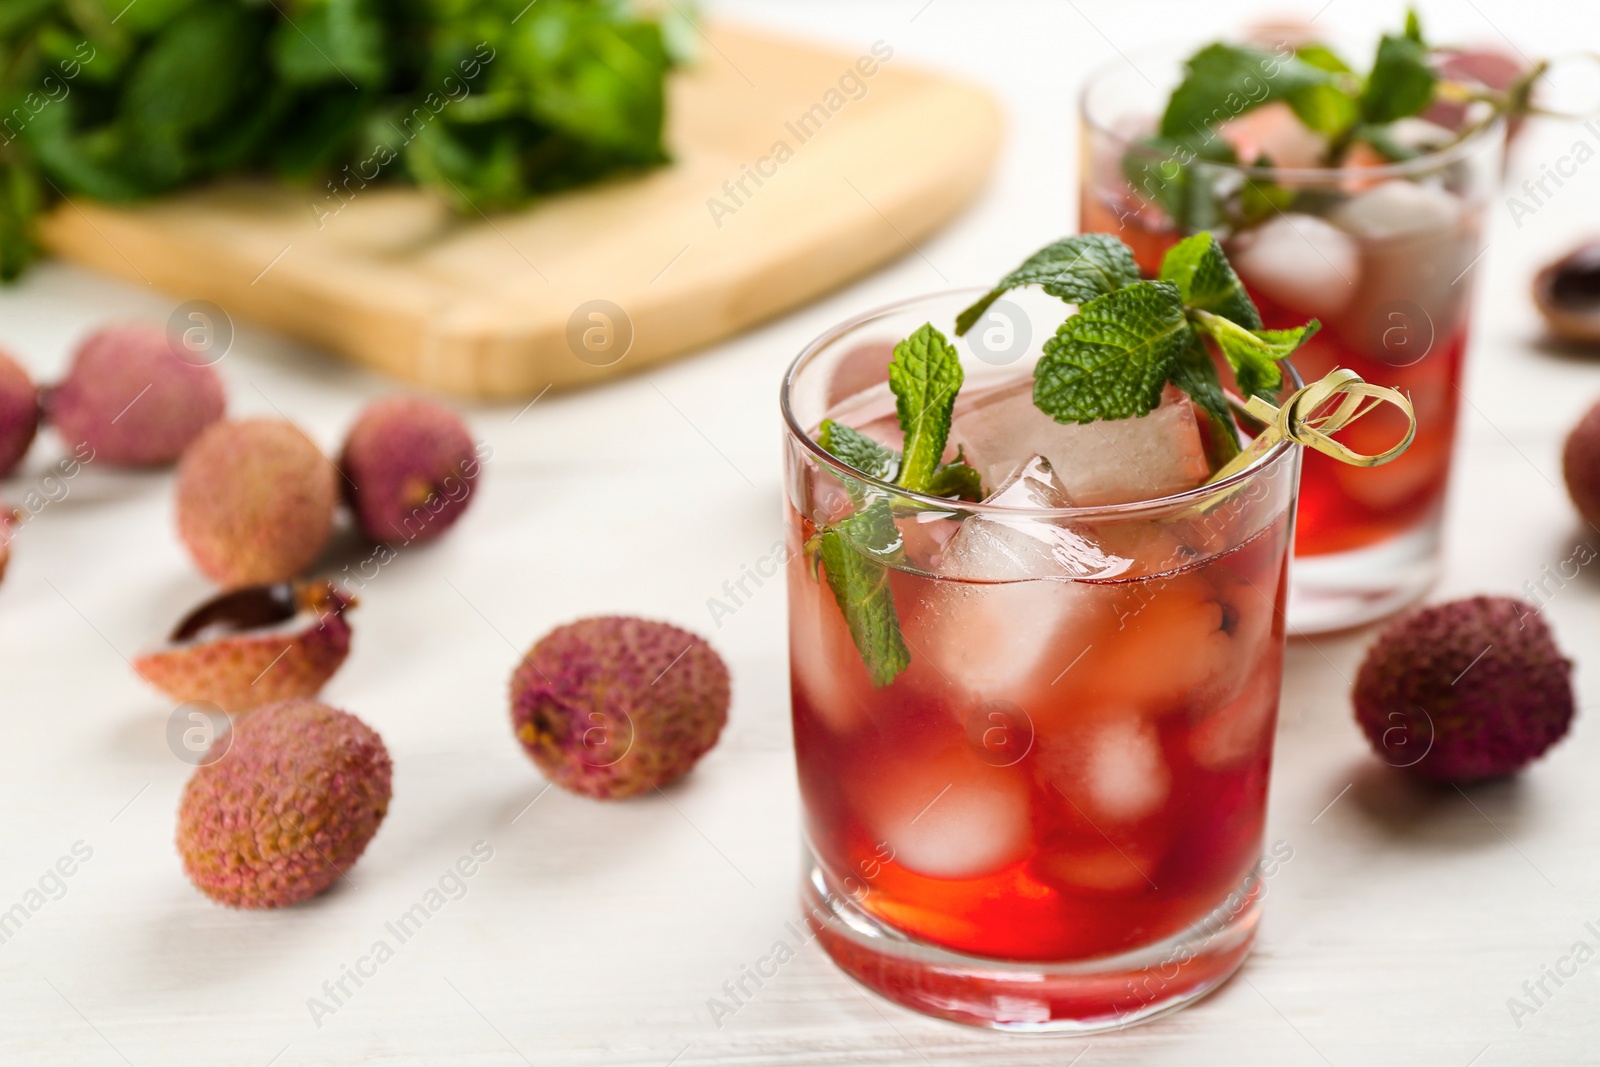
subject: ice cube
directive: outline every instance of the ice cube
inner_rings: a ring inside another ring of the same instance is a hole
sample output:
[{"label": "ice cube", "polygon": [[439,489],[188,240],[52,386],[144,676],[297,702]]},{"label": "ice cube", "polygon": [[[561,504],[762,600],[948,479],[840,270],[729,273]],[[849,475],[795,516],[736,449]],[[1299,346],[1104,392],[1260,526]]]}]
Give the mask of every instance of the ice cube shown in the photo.
[{"label": "ice cube", "polygon": [[1159,731],[1151,721],[1131,711],[1092,720],[1043,727],[1038,737],[1039,772],[1043,781],[1068,803],[1067,823],[1080,823],[1079,829],[1104,831],[1149,817],[1162,807],[1170,794],[1171,776],[1162,753]]},{"label": "ice cube", "polygon": [[1194,488],[1210,474],[1192,403],[1179,391],[1169,387],[1155,410],[1141,418],[1078,424],[1058,423],[1033,405],[1031,380],[995,390],[956,416],[951,436],[989,487],[1008,484],[1036,455],[1045,457],[1074,506],[1092,507],[1153,498]]},{"label": "ice cube", "polygon": [[897,863],[918,874],[936,878],[965,879],[987,875],[1025,856],[1030,842],[1029,788],[1026,779],[1013,769],[991,767],[962,746],[932,752],[899,748],[893,762],[876,765],[870,775],[860,775],[852,788],[863,819],[875,838],[886,843]]},{"label": "ice cube", "polygon": [[[941,571],[951,577],[982,581],[1012,581],[1041,578],[1111,577],[1127,569],[1130,561],[1105,555],[1094,542],[1070,526],[1025,516],[1013,518],[978,514],[968,519],[945,547]],[[1070,506],[1070,498],[1046,458],[1036,455],[1027,460],[1019,471],[986,499],[985,503],[1017,509],[1052,509]]]},{"label": "ice cube", "polygon": [[831,408],[873,386],[888,382],[888,364],[892,356],[894,345],[886,341],[861,343],[845,353],[834,365],[828,381],[827,404]]},{"label": "ice cube", "polygon": [[1213,711],[1192,728],[1187,739],[1188,750],[1198,764],[1210,770],[1219,770],[1238,765],[1271,747],[1271,727],[1278,706],[1281,675],[1279,670],[1258,670],[1246,688],[1230,701]]},{"label": "ice cube", "polygon": [[1347,232],[1369,240],[1380,240],[1452,228],[1462,213],[1459,199],[1438,185],[1396,179],[1385,182],[1341,205],[1334,214],[1334,221]]},{"label": "ice cube", "polygon": [[1279,101],[1256,108],[1226,122],[1217,130],[1221,137],[1234,147],[1239,158],[1252,164],[1263,156],[1274,166],[1288,168],[1306,168],[1320,166],[1328,150],[1328,140],[1302,123],[1287,103]]},{"label": "ice cube", "polygon": [[1326,317],[1338,314],[1354,297],[1361,281],[1361,258],[1357,242],[1334,225],[1314,216],[1302,214],[1280,214],[1232,242],[1228,256],[1246,286],[1293,312],[1310,316]]},{"label": "ice cube", "polygon": [[791,680],[797,695],[827,727],[837,734],[846,736],[867,722],[868,695],[874,689],[833,595],[825,583],[814,582],[804,557],[797,554],[788,564],[789,578]]}]

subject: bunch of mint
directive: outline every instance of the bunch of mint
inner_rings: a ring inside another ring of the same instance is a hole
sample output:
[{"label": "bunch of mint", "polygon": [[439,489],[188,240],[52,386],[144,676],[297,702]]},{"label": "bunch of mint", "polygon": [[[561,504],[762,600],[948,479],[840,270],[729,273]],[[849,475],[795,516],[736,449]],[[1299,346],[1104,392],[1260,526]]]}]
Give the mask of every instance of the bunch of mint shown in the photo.
[{"label": "bunch of mint", "polygon": [[[1170,248],[1155,279],[1143,279],[1127,244],[1105,234],[1070,235],[1038,251],[956,318],[957,335],[965,335],[995,301],[1014,288],[1035,285],[1077,308],[1045,342],[1034,372],[1034,406],[1060,423],[1079,423],[1140,417],[1154,410],[1169,382],[1185,392],[1212,423],[1213,461],[1224,462],[1239,451],[1239,433],[1208,340],[1231,369],[1239,395],[1275,400],[1283,379],[1280,364],[1319,329],[1317,320],[1289,330],[1264,330],[1258,311],[1211,232],[1201,232]],[[894,519],[924,506],[892,490],[975,501],[984,496],[979,474],[959,455],[943,464],[963,371],[956,348],[929,322],[894,347],[888,379],[905,441],[900,454],[844,425],[825,419],[817,443],[843,464],[872,481],[842,479],[854,506],[849,516],[821,530],[807,547],[810,559],[821,566],[874,685],[888,686],[910,662],[890,590],[889,571],[904,564],[904,543]]]},{"label": "bunch of mint", "polygon": [[[1326,139],[1325,166],[1339,166],[1353,145],[1365,143],[1390,162],[1413,158],[1418,152],[1394,136],[1394,122],[1427,112],[1445,85],[1435,70],[1442,51],[1425,42],[1417,13],[1411,10],[1401,33],[1383,35],[1368,73],[1364,77],[1327,45],[1313,43],[1270,51],[1256,46],[1211,43],[1186,60],[1184,78],[1172,93],[1156,133],[1139,141],[1122,160],[1126,181],[1152,199],[1181,231],[1247,226],[1291,205],[1297,192],[1255,177],[1239,185],[1219,181],[1207,162],[1271,167],[1270,157],[1242,160],[1217,130],[1223,123],[1266,104],[1283,102],[1305,127]],[[1527,111],[1532,84],[1545,70],[1541,63],[1510,89],[1495,94],[1451,86],[1458,98],[1475,96],[1489,101],[1503,114]]]},{"label": "bunch of mint", "polygon": [[372,182],[412,181],[438,191],[462,211],[501,209],[614,171],[663,163],[664,79],[674,61],[663,22],[637,15],[615,0],[132,0],[0,0],[0,277],[15,278],[36,253],[30,234],[33,221],[52,201],[81,195],[109,201],[136,201],[232,173],[258,173],[306,185],[313,214],[323,218]]}]

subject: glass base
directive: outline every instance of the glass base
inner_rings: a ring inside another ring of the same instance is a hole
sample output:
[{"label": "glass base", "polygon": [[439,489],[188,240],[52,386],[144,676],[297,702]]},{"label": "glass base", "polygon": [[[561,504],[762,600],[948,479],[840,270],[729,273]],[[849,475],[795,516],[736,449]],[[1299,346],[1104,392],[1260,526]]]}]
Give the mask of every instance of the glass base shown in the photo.
[{"label": "glass base", "polygon": [[802,887],[802,900],[808,924],[835,963],[852,978],[888,999],[922,1013],[969,1025],[1016,1032],[1093,1034],[1119,1029],[1167,1014],[1196,1001],[1222,984],[1244,962],[1258,925],[1264,892],[1256,870],[1208,916],[1178,935],[1135,951],[1096,959],[1054,963],[995,960],[961,954],[903,934],[861,909],[854,899],[833,885],[812,856],[806,855],[809,871]]},{"label": "glass base", "polygon": [[1391,615],[1420,598],[1431,588],[1439,575],[1440,523],[1436,518],[1416,530],[1376,546],[1343,553],[1294,557],[1286,613],[1287,629],[1290,635],[1313,635],[1351,628]]}]

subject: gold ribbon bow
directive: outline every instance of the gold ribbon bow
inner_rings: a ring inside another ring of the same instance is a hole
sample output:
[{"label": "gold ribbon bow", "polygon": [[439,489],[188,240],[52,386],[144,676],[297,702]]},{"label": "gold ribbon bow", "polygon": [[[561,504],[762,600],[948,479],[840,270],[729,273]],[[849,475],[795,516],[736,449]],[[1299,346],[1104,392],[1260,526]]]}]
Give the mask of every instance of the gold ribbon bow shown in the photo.
[{"label": "gold ribbon bow", "polygon": [[[1254,441],[1209,480],[1218,481],[1248,467],[1283,439],[1314,449],[1351,466],[1370,467],[1388,462],[1403,453],[1415,437],[1416,421],[1411,402],[1398,390],[1369,383],[1352,370],[1340,368],[1292,393],[1281,407],[1253,395],[1245,405],[1246,411],[1267,425]],[[1331,436],[1384,403],[1392,404],[1406,414],[1407,432],[1397,444],[1375,455],[1361,454],[1338,442]],[[1316,413],[1337,398],[1338,404],[1325,414]]]}]

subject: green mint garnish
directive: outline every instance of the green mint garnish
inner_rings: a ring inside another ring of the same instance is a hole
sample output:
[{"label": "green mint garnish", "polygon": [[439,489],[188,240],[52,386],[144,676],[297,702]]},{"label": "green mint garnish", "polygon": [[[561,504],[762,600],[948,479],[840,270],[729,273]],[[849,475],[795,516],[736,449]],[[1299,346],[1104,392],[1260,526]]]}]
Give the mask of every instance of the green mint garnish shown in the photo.
[{"label": "green mint garnish", "polygon": [[1203,232],[1182,240],[1167,252],[1160,267],[1158,277],[1175,285],[1186,306],[1220,315],[1248,329],[1259,329],[1262,325],[1258,311],[1222,250],[1210,233]]},{"label": "green mint garnish", "polygon": [[825,531],[820,535],[819,550],[829,585],[845,619],[853,641],[876,688],[886,686],[909,664],[910,656],[900,632],[889,577],[890,566],[903,558],[903,543],[886,498],[879,498]]},{"label": "green mint garnish", "polygon": [[943,465],[935,472],[927,491],[929,495],[948,497],[975,502],[983,500],[984,494],[980,472],[966,463],[963,456],[959,454],[954,461]]},{"label": "green mint garnish", "polygon": [[1221,123],[1267,103],[1285,99],[1293,108],[1296,97],[1315,87],[1329,84],[1330,74],[1293,56],[1287,58],[1264,49],[1218,43],[1205,47],[1185,62],[1185,77],[1172,94],[1159,126],[1161,137],[1189,144],[1213,140]]},{"label": "green mint garnish", "polygon": [[895,346],[889,369],[889,382],[896,399],[897,414],[905,438],[897,484],[910,491],[927,492],[940,463],[949,435],[955,398],[963,382],[963,371],[956,348],[931,324],[925,324]]},{"label": "green mint garnish", "polygon": [[1427,108],[1433,98],[1437,79],[1427,62],[1428,50],[1418,37],[1411,37],[1413,24],[1408,21],[1407,36],[1386,35],[1382,39],[1361,100],[1361,118],[1366,124],[1380,125],[1418,114]]},{"label": "green mint garnish", "polygon": [[1278,364],[1318,330],[1316,321],[1292,330],[1263,330],[1259,312],[1210,231],[1181,240],[1165,256],[1157,280],[1135,280],[1082,304],[1045,343],[1035,370],[1034,405],[1060,423],[1080,423],[1145,416],[1159,404],[1162,390],[1170,382],[1185,392],[1207,415],[1214,427],[1213,457],[1237,450],[1236,433],[1227,401],[1204,339],[1210,337],[1235,373],[1241,393],[1271,398],[1283,379]]},{"label": "green mint garnish", "polygon": [[956,334],[965,335],[991,305],[1010,289],[1037,284],[1047,293],[1072,303],[1083,304],[1139,280],[1139,270],[1130,249],[1117,238],[1101,234],[1073,235],[1043,248],[1002,279],[998,285],[956,318]]},{"label": "green mint garnish", "polygon": [[824,420],[820,428],[817,443],[825,450],[846,465],[868,476],[881,481],[893,480],[899,468],[900,458],[897,453],[849,426],[830,420]]},{"label": "green mint garnish", "polygon": [[1169,282],[1139,281],[1082,305],[1043,346],[1043,355],[1035,369],[1034,405],[1059,422],[1085,422],[1141,416],[1154,409],[1178,359],[1191,343],[1191,332],[1177,287]]}]

